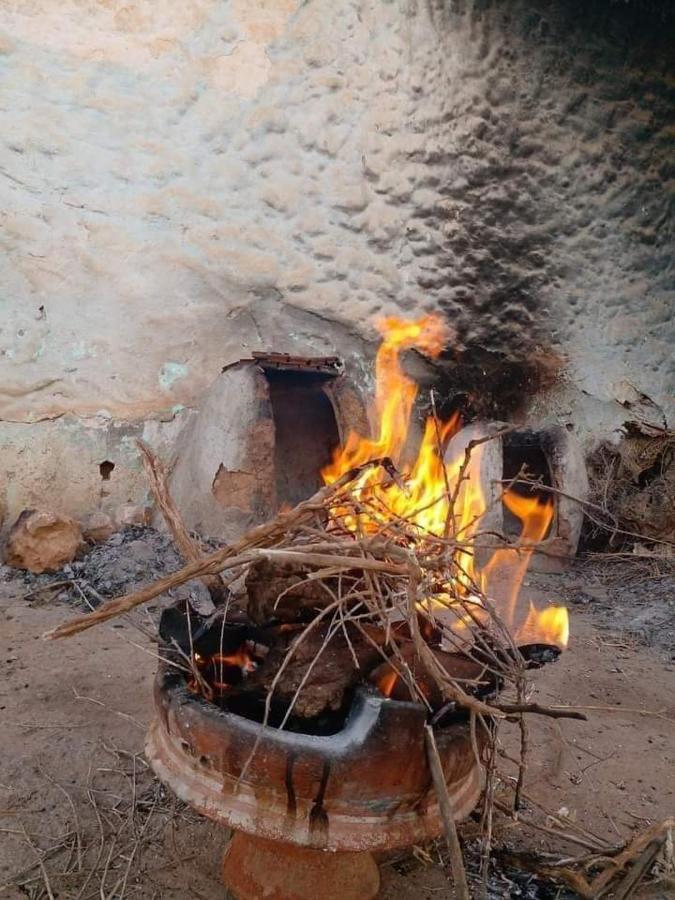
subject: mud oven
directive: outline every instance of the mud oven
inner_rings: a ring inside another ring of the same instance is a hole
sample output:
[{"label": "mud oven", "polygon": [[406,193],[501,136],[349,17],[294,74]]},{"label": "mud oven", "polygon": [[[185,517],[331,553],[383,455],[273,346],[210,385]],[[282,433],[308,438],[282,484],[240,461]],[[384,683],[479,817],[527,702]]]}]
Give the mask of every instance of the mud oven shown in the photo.
[{"label": "mud oven", "polygon": [[[377,647],[356,647],[362,674],[330,708],[288,719],[288,697],[269,709],[236,686],[284,644],[283,633],[294,629],[293,618],[253,618],[237,610],[200,620],[180,604],[165,611],[161,624],[162,661],[155,685],[156,717],[148,735],[146,753],[155,772],[186,804],[234,831],[224,857],[224,881],[236,898],[375,898],[380,883],[374,853],[419,843],[442,834],[442,819],[425,752],[425,730],[430,710],[393,685]],[[181,438],[170,489],[190,529],[231,542],[250,527],[311,496],[320,486],[336,447],[348,445],[350,434],[374,435],[381,426],[383,395],[372,405],[336,358],[300,358],[261,352],[224,370]],[[528,477],[523,494],[544,493],[553,506],[552,520],[538,543],[532,566],[547,570],[559,568],[575,552],[581,528],[581,508],[570,499],[586,492],[585,468],[580,448],[566,428],[506,428],[503,423],[474,421],[453,431],[445,449],[445,459],[462,457],[470,448],[481,445],[480,488],[485,501],[484,534],[518,535],[517,521],[502,500],[504,486]],[[476,807],[482,787],[481,734],[470,729],[469,713],[452,703],[434,717],[436,739],[455,820],[462,820]],[[435,646],[434,651],[448,673],[473,683],[475,697],[491,696],[499,684],[476,663]],[[218,698],[200,695],[181,663],[189,654],[200,660],[218,659]],[[404,441],[409,451],[422,440],[422,429],[412,424]],[[496,550],[490,540],[474,552],[485,563]],[[337,666],[348,648],[335,649]]]},{"label": "mud oven", "polygon": [[[256,353],[251,357],[225,368],[212,387],[195,419],[186,426],[177,446],[177,463],[172,474],[171,491],[189,528],[200,534],[231,540],[256,523],[267,520],[277,509],[304,499],[321,486],[321,474],[337,444],[345,444],[351,432],[370,435],[378,428],[370,394],[345,372],[341,360],[335,357],[307,358],[271,353]],[[481,479],[491,528],[498,532],[513,533],[513,520],[498,499],[502,484],[516,478],[524,466],[529,476],[548,489],[556,511],[546,539],[541,542],[531,568],[556,570],[575,554],[581,530],[582,509],[572,498],[586,498],[588,486],[583,452],[574,434],[562,426],[507,428],[500,421],[473,421],[454,435],[448,454],[460,454],[469,442],[505,430],[504,435],[491,441],[481,460]],[[413,446],[421,439],[419,424],[412,418],[406,443]]]}]

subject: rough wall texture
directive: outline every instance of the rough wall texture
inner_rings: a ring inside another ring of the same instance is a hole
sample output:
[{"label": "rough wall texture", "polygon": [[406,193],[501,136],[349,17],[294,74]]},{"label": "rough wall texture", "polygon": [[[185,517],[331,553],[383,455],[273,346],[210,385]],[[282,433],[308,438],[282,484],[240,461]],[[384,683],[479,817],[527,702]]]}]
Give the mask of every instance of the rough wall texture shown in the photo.
[{"label": "rough wall texture", "polygon": [[456,332],[446,364],[451,385],[498,398],[506,363],[514,383],[533,393],[554,365],[563,365],[563,380],[536,410],[584,427],[611,429],[624,410],[616,402],[628,381],[671,413],[675,407],[672,360],[675,338],[672,258],[675,215],[675,71],[671,21],[635,16],[635,5],[512,0],[490,3],[360,0],[22,0],[0,0],[0,366],[0,418],[6,502],[13,515],[31,491],[77,515],[100,502],[99,456],[117,462],[108,488],[131,500],[142,490],[128,437],[150,427],[160,445],[169,447],[181,409],[195,405],[222,366],[257,348],[341,354],[365,378],[364,348],[375,314],[443,309]]}]

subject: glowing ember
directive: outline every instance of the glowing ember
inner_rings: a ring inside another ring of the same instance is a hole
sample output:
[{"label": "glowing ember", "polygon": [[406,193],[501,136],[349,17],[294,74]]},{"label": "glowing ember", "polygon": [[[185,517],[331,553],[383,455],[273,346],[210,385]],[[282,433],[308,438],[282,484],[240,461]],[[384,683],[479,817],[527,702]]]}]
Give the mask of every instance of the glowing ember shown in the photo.
[{"label": "glowing ember", "polygon": [[454,593],[469,594],[478,587],[495,602],[500,613],[522,644],[521,636],[564,646],[567,642],[567,611],[560,606],[538,611],[532,606],[523,627],[517,628],[517,597],[535,545],[546,537],[555,513],[551,498],[525,497],[511,490],[505,492],[503,500],[509,511],[523,523],[518,549],[497,549],[481,573],[476,571],[472,543],[479,530],[486,504],[480,484],[481,446],[475,446],[467,466],[463,453],[457,459],[443,459],[443,450],[460,425],[458,414],[439,424],[431,416],[426,420],[419,450],[414,461],[406,461],[410,424],[418,387],[402,370],[400,353],[413,347],[432,357],[438,356],[449,339],[449,331],[440,316],[428,315],[412,323],[389,317],[376,323],[383,338],[376,358],[375,439],[351,432],[322,474],[327,485],[355,466],[380,457],[390,456],[398,470],[405,473],[403,484],[383,479],[380,470],[367,469],[353,487],[365,511],[358,513],[342,511],[340,524],[357,534],[379,531],[390,521],[403,519],[416,532],[415,539],[453,536],[464,543],[452,559],[459,573],[447,592],[440,589],[437,602],[441,606],[449,604]]},{"label": "glowing ember", "polygon": [[211,663],[215,665],[231,666],[240,668],[244,672],[250,672],[255,671],[257,665],[250,655],[247,649],[241,648],[238,651],[230,655],[217,654],[213,654],[210,658]]},{"label": "glowing ember", "polygon": [[[205,658],[199,653],[193,653],[193,660],[203,679],[203,683],[221,695],[232,686],[238,683],[250,673],[256,670],[258,663],[253,655],[251,642],[247,641],[233,653],[229,654],[215,653]],[[195,692],[200,692],[200,686],[196,678],[192,677],[188,681],[188,687]]]},{"label": "glowing ember", "polygon": [[393,669],[391,669],[381,677],[377,684],[378,690],[387,698],[391,697],[399,676]]}]

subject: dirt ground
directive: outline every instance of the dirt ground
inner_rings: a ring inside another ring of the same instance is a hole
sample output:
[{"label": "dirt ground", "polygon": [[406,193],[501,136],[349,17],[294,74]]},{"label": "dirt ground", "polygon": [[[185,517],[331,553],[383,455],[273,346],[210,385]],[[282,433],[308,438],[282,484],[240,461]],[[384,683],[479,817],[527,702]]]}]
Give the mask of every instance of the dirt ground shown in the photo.
[{"label": "dirt ground", "polygon": [[[142,755],[145,730],[150,722],[155,656],[152,610],[57,643],[40,640],[43,632],[72,615],[84,597],[93,602],[175,566],[179,560],[166,540],[149,530],[137,531],[98,548],[85,560],[59,574],[37,578],[0,569],[0,898],[188,898],[208,900],[225,897],[218,869],[227,833],[192,813],[165,792],[148,771]],[[588,722],[534,718],[530,727],[531,758],[526,787],[530,801],[577,822],[605,841],[620,844],[634,832],[675,813],[675,576],[653,571],[632,559],[578,563],[563,576],[531,576],[525,589],[532,597],[567,602],[571,613],[571,641],[561,660],[534,675],[536,701],[587,707]],[[382,898],[441,900],[453,897],[437,846],[395,856],[382,863]],[[569,851],[559,840],[506,820],[496,826],[497,845]],[[493,897],[573,897],[523,877],[496,872],[492,885]],[[675,896],[671,883],[650,892],[651,897]],[[68,581],[59,592],[41,589],[56,580]],[[504,734],[506,753],[516,734]]]}]

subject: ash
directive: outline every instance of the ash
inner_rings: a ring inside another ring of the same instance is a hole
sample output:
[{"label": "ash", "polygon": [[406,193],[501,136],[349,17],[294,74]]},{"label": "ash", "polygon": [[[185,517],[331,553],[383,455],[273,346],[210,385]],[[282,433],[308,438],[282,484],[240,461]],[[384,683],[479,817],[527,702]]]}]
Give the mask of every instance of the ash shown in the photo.
[{"label": "ash", "polygon": [[179,568],[184,563],[173,545],[171,537],[151,527],[134,525],[114,534],[107,540],[86,549],[81,557],[57,571],[38,575],[4,566],[0,567],[0,581],[16,585],[24,585],[27,598],[54,597],[54,592],[58,591],[59,598],[83,609],[95,607],[104,601],[139,588]]}]

